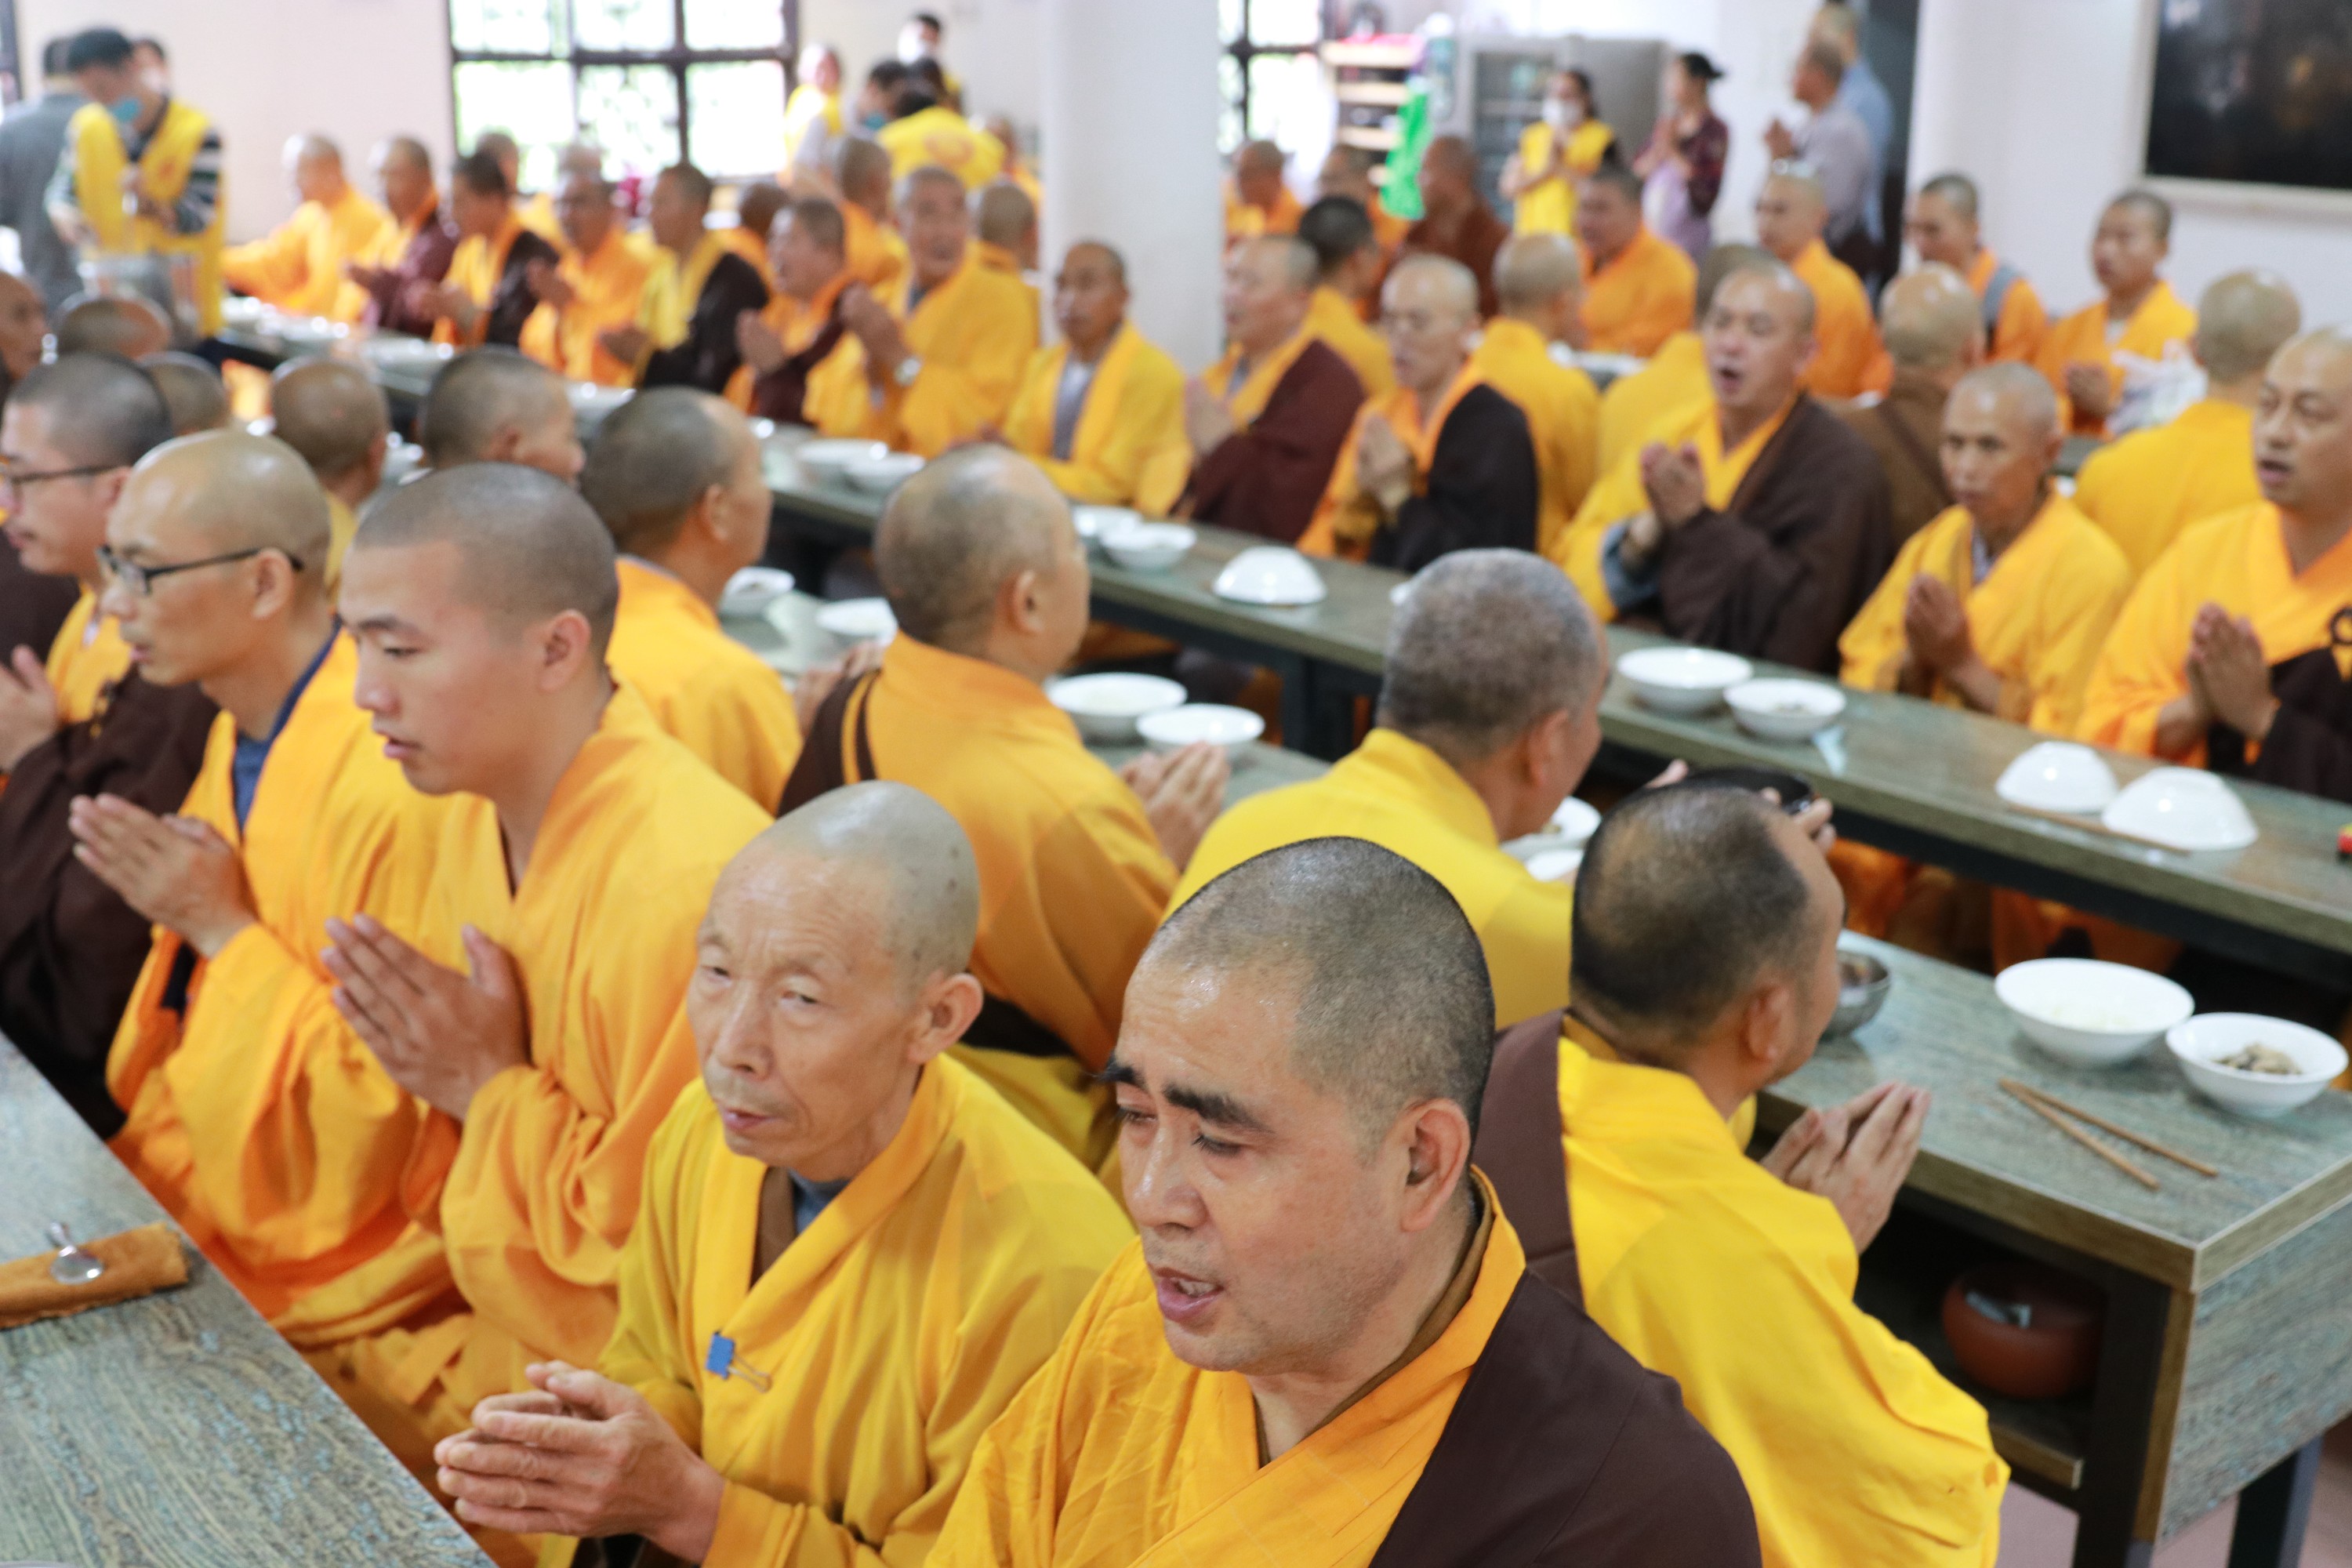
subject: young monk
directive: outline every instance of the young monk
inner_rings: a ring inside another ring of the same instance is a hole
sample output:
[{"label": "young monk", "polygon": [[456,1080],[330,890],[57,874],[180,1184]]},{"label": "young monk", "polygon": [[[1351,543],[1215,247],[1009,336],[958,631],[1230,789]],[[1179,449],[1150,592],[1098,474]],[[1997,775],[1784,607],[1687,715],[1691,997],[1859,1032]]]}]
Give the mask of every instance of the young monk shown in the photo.
[{"label": "young monk", "polygon": [[58,359],[73,353],[112,353],[136,361],[170,348],[173,329],[161,310],[142,296],[122,295],[86,298],[65,311],[56,331],[56,349]]},{"label": "young monk", "polygon": [[1471,369],[1526,416],[1538,462],[1539,492],[1536,550],[1545,552],[1557,542],[1589,492],[1595,476],[1600,397],[1584,371],[1552,359],[1551,345],[1568,342],[1576,334],[1582,297],[1581,262],[1574,243],[1562,235],[1539,231],[1517,235],[1497,255],[1495,279],[1500,311],[1486,322],[1470,358]]},{"label": "young monk", "polygon": [[954,818],[914,789],[868,782],[802,806],[740,852],[717,886],[698,940],[703,966],[687,1005],[703,1068],[656,1134],[640,1216],[621,1262],[621,1319],[593,1373],[556,1363],[530,1368],[535,1392],[485,1400],[469,1430],[440,1445],[441,1479],[463,1518],[510,1531],[576,1537],[639,1534],[679,1562],[804,1563],[888,1561],[920,1552],[939,1531],[981,1436],[1051,1351],[1086,1295],[1132,1232],[1100,1184],[946,1053],[982,1006],[981,985],[966,970],[980,914],[976,862]]},{"label": "young monk", "polygon": [[714,189],[709,176],[690,163],[680,163],[665,169],[656,179],[647,205],[647,226],[658,248],[635,322],[607,334],[606,348],[638,367],[636,384],[643,386],[688,385],[715,394],[725,391],[740,363],[737,330],[739,321],[761,310],[770,297],[759,266],[737,252],[726,231],[707,226]]},{"label": "young monk", "polygon": [[484,349],[458,354],[436,373],[417,416],[416,437],[427,466],[444,469],[478,462],[510,463],[538,468],[568,485],[577,479],[585,458],[564,381],[549,369],[509,349]]},{"label": "young monk", "polygon": [[523,352],[568,379],[611,386],[634,385],[637,368],[635,355],[620,353],[607,337],[635,323],[654,258],[626,234],[612,184],[601,175],[577,172],[566,175],[555,195],[555,213],[566,244],[561,259],[535,259],[526,267],[527,282],[537,302],[519,340]]},{"label": "young monk", "polygon": [[1138,970],[1114,1061],[1127,1202],[1143,1234],[1102,1279],[1058,1350],[985,1439],[929,1563],[935,1568],[1105,1568],[1143,1562],[1462,1567],[1479,1563],[1753,1565],[1756,1525],[1730,1462],[1679,1406],[1672,1383],[1645,1373],[1554,1289],[1530,1279],[1517,1234],[1468,1155],[1492,1042],[1493,1001],[1476,937],[1438,882],[1385,849],[1360,840],[1328,837],[1274,850],[1224,874],[1171,918]]},{"label": "young monk", "polygon": [[[737,339],[744,367],[729,388],[730,400],[779,424],[808,424],[814,416],[808,405],[809,387],[821,368],[855,352],[855,341],[840,319],[839,301],[855,279],[848,267],[844,214],[847,209],[820,196],[793,201],[772,224],[769,244],[770,275],[776,287],[761,312],[738,318]],[[855,379],[852,368],[840,365],[824,373],[835,379]]]},{"label": "young monk", "polygon": [[1816,353],[1804,378],[1807,388],[1823,398],[1853,398],[1864,390],[1871,366],[1883,353],[1868,294],[1853,270],[1831,254],[1822,237],[1828,216],[1827,200],[1819,176],[1802,164],[1776,165],[1757,198],[1756,217],[1759,244],[1789,267],[1814,295]]},{"label": "young monk", "polygon": [[1650,231],[1643,221],[1643,180],[1622,165],[1603,164],[1583,182],[1574,223],[1584,255],[1583,349],[1646,358],[1659,351],[1671,336],[1693,327],[1696,276],[1692,262],[1679,247]]},{"label": "young monk", "polygon": [[357,528],[357,510],[373,497],[381,484],[390,442],[390,410],[384,394],[360,367],[341,360],[311,358],[288,362],[272,374],[270,387],[272,433],[303,458],[326,494],[331,515],[331,540],[326,567],[330,592],[339,583],[341,561]]},{"label": "young monk", "polygon": [[[1349,363],[1370,396],[1379,397],[1394,389],[1395,373],[1385,337],[1366,321],[1377,319],[1380,288],[1389,265],[1368,214],[1361,205],[1345,197],[1322,197],[1305,210],[1297,227],[1297,237],[1316,252],[1319,278],[1310,297],[1306,326]],[[1369,318],[1360,306],[1368,299],[1373,308]]]},{"label": "young monk", "polygon": [[1987,337],[1988,359],[2035,363],[2049,324],[2047,313],[2031,281],[1982,242],[1978,187],[1968,176],[1954,173],[1929,179],[1913,198],[1906,223],[1906,237],[1923,263],[1942,263],[1960,274],[1978,300]]},{"label": "young monk", "polygon": [[800,745],[790,696],[775,670],[720,630],[716,608],[730,577],[764,554],[772,507],[758,442],[745,416],[724,400],[684,387],[665,387],[640,393],[604,421],[581,478],[583,494],[603,520],[618,552],[619,601],[608,661],[614,672],[646,701],[663,728],[761,807],[774,809]]},{"label": "young monk", "polygon": [[2035,363],[2061,396],[2071,433],[2097,437],[2107,433],[2109,417],[2121,406],[2127,374],[2117,355],[2160,361],[2169,347],[2191,338],[2197,326],[2196,316],[2158,273],[2168,254],[2172,214],[2170,204],[2149,191],[2134,189],[2115,197],[2101,214],[2090,256],[2105,298],[2052,325]]},{"label": "young monk", "polygon": [[293,215],[268,237],[227,248],[222,257],[225,279],[232,287],[292,314],[356,321],[367,305],[369,295],[347,276],[347,268],[373,259],[390,242],[396,229],[392,215],[353,187],[347,176],[341,150],[331,138],[315,133],[290,138],[284,154],[289,179],[300,201]]}]

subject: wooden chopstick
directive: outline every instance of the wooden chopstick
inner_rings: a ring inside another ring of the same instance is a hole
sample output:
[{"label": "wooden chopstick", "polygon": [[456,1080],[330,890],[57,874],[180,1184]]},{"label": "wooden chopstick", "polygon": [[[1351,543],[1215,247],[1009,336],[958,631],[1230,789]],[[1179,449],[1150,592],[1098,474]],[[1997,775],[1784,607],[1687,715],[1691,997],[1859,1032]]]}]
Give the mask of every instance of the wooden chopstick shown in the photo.
[{"label": "wooden chopstick", "polygon": [[2056,1109],[2144,1149],[2177,1163],[2210,1178],[2217,1178],[2221,1173],[2217,1167],[2185,1154],[2072,1104],[2048,1092],[2012,1079],[2000,1079],[2003,1087],[2017,1089]]},{"label": "wooden chopstick", "polygon": [[2004,1079],[2001,1086],[2022,1105],[2043,1118],[2057,1129],[2150,1190],[2160,1190],[2160,1184],[2156,1177],[2132,1162],[2103,1145],[2063,1118],[2058,1111],[2044,1104],[2031,1092],[2012,1080]]}]

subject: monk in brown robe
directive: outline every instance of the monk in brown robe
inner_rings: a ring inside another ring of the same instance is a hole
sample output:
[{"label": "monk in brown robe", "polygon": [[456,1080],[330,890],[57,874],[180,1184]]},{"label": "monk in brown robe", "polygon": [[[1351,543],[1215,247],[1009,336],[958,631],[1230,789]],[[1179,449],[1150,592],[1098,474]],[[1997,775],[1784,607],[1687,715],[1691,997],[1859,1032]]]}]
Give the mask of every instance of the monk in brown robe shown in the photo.
[{"label": "monk in brown robe", "polygon": [[1840,410],[1840,417],[1874,450],[1887,482],[1893,542],[1899,545],[1953,503],[1939,457],[1945,405],[1952,388],[1984,358],[1984,339],[1976,296],[1958,271],[1930,262],[1890,283],[1880,300],[1881,331],[1892,368],[1892,384],[1883,395],[1864,398]]},{"label": "monk in brown robe", "polygon": [[770,225],[768,247],[770,277],[775,287],[765,310],[739,319],[736,336],[751,378],[744,400],[751,412],[781,424],[810,424],[806,405],[811,374],[843,349],[849,333],[838,312],[842,296],[856,279],[848,265],[845,208],[820,195],[796,199]]},{"label": "monk in brown robe", "polygon": [[1492,317],[1500,309],[1493,280],[1495,257],[1510,236],[1510,226],[1496,216],[1477,189],[1477,159],[1467,141],[1456,135],[1443,135],[1432,140],[1423,154],[1418,181],[1425,215],[1405,233],[1400,253],[1430,252],[1448,257],[1466,267],[1479,282],[1479,311],[1482,318]]}]

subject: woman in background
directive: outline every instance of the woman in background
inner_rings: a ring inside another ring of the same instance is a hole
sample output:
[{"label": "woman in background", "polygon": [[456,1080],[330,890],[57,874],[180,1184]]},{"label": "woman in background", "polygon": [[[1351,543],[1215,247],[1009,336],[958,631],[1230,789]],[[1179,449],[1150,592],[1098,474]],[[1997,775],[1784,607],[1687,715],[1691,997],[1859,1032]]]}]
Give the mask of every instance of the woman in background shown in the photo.
[{"label": "woman in background", "polygon": [[1664,93],[1668,105],[1633,168],[1645,181],[1644,209],[1649,226],[1689,253],[1695,262],[1702,262],[1712,243],[1711,212],[1720,193],[1728,145],[1728,129],[1709,104],[1709,87],[1725,74],[1706,54],[1695,51],[1675,57],[1664,72]]},{"label": "woman in background", "polygon": [[1570,68],[1554,72],[1548,85],[1542,118],[1526,126],[1517,152],[1502,172],[1500,195],[1515,203],[1513,231],[1522,234],[1539,232],[1574,234],[1577,181],[1591,174],[1614,150],[1614,132],[1598,116],[1591,78],[1583,70]]}]

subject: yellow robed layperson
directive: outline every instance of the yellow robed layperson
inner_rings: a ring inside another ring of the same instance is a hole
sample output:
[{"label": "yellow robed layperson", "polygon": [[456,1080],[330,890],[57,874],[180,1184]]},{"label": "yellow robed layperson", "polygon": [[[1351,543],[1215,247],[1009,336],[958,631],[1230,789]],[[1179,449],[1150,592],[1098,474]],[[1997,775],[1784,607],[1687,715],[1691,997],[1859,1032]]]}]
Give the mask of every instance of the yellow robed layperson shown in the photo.
[{"label": "yellow robed layperson", "polygon": [[[699,939],[702,963],[687,1002],[703,1066],[655,1139],[641,1216],[622,1261],[620,1321],[593,1373],[560,1363],[531,1368],[535,1393],[493,1398],[476,1409],[474,1429],[440,1445],[441,1480],[468,1521],[566,1538],[638,1533],[680,1560],[716,1565],[917,1563],[938,1533],[981,1436],[1047,1355],[1105,1266],[1133,1234],[1101,1184],[944,1052],[979,1010],[981,986],[964,972],[980,911],[975,864],[961,831],[938,805],[901,785],[864,783],[798,809],[740,855],[719,884]],[[570,1560],[572,1541],[555,1540],[541,1561]]]},{"label": "yellow robed layperson", "polygon": [[1591,79],[1582,69],[1555,71],[1548,86],[1541,118],[1527,126],[1501,180],[1501,195],[1514,204],[1513,226],[1516,233],[1574,234],[1578,183],[1598,167],[1616,139],[1612,129],[1594,113]]}]

